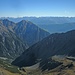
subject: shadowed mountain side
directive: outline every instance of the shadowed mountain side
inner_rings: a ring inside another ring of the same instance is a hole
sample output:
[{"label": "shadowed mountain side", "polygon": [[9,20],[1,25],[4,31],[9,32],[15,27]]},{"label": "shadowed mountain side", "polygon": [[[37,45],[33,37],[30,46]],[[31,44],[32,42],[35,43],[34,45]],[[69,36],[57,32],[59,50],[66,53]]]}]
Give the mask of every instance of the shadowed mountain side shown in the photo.
[{"label": "shadowed mountain side", "polygon": [[36,44],[32,46],[28,49],[19,57],[14,61],[13,60],[12,64],[22,67],[20,66],[29,66],[34,64],[41,60],[42,61],[54,55],[64,55],[75,56],[75,30],[71,30],[73,31],[69,31],[65,33],[55,34],[53,34],[46,38]]}]

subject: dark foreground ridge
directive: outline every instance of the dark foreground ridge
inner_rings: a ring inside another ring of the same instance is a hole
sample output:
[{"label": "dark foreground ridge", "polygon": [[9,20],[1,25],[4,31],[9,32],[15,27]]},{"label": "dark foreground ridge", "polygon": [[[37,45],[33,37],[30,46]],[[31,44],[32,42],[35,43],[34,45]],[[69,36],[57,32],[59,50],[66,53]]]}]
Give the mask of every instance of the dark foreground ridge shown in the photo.
[{"label": "dark foreground ridge", "polygon": [[69,31],[65,33],[53,34],[39,42],[26,50],[25,52],[24,50],[24,53],[14,61],[11,63],[14,65],[21,66],[19,67],[25,66],[29,66],[34,64],[41,60],[42,61],[46,59],[55,55],[62,55],[75,56],[75,30],[71,30],[73,31]]}]

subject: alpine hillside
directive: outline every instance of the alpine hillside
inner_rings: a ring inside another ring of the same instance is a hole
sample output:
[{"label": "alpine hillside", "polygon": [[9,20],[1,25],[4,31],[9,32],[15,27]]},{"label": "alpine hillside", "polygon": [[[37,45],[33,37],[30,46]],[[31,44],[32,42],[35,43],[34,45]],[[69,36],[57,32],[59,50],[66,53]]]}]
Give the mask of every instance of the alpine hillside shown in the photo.
[{"label": "alpine hillside", "polygon": [[26,50],[26,52],[25,50],[23,54],[22,52],[22,55],[16,59],[16,60],[11,63],[18,66],[29,66],[41,61],[45,60],[55,55],[64,55],[71,56],[75,56],[75,30],[71,30],[73,31],[69,31],[65,33],[57,33],[53,34],[39,42]]},{"label": "alpine hillside", "polygon": [[25,49],[26,51],[27,45],[28,44],[23,43],[21,39],[17,37],[14,33],[10,31],[5,27],[1,21],[0,22],[0,57],[14,58],[15,56],[15,58],[19,56],[20,55],[21,55],[22,51],[23,53]]}]

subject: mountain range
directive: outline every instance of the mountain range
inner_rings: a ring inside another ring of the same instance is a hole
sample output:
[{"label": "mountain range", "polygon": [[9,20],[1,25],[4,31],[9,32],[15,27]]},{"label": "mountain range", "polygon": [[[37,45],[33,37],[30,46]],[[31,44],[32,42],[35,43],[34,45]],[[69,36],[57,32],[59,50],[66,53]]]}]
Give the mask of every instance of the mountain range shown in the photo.
[{"label": "mountain range", "polygon": [[75,29],[75,17],[23,17],[15,18],[9,17],[5,17],[3,18],[1,19],[5,19],[4,18],[6,19],[6,18],[12,21],[14,22],[18,22],[22,20],[27,20],[32,22],[41,28],[51,33],[59,33],[69,31]]},{"label": "mountain range", "polygon": [[23,43],[21,39],[17,37],[14,33],[8,30],[2,23],[1,21],[0,23],[0,56],[2,57],[6,57],[10,58],[17,57],[23,52],[24,52],[25,49],[26,51],[26,47],[27,47],[25,43]]},{"label": "mountain range", "polygon": [[34,64],[39,62],[42,61],[43,61],[55,55],[60,55],[71,56],[75,56],[75,30],[71,30],[73,31],[69,31],[65,33],[58,33],[52,34],[46,38],[36,44],[32,46],[22,53],[23,54],[14,61],[13,62],[12,64],[22,67],[23,66],[29,66],[34,65]]},{"label": "mountain range", "polygon": [[41,40],[49,35],[50,35],[50,33],[40,28],[31,22],[29,21],[22,20],[22,21],[17,23],[14,29],[14,30],[19,37],[24,41],[26,41],[29,46],[30,46],[38,42],[38,41],[42,41]]},{"label": "mountain range", "polygon": [[15,23],[6,19],[2,20],[0,20],[0,56],[2,57],[15,58],[19,56],[20,54],[21,56],[21,53],[25,51],[28,47],[36,43],[44,38],[49,35],[49,32],[47,32],[37,26],[31,22],[23,20],[21,22]]},{"label": "mountain range", "polygon": [[[69,19],[68,21],[64,20],[64,21],[59,18],[59,20],[55,19],[56,21],[55,23],[53,18],[51,18],[51,20],[53,19],[52,26],[55,26],[52,28],[50,25],[49,28],[53,29],[53,28],[59,30],[61,26],[62,29],[60,30],[64,33],[55,33],[51,34],[45,30],[41,29],[44,27],[40,28],[37,24],[30,22],[32,21],[22,20],[21,21],[14,23],[16,22],[10,21],[7,19],[0,20],[0,74],[3,75],[36,75],[74,75],[75,73],[75,30],[74,26],[75,24],[73,18],[72,19],[72,20],[68,18]],[[49,23],[47,22],[45,17],[45,21],[41,20],[37,23],[40,23],[40,25],[44,23],[44,24]],[[46,25],[44,26],[48,27]],[[62,19],[64,19],[63,17]],[[45,25],[41,25],[43,26]],[[59,23],[56,23],[57,22]],[[68,31],[69,30],[71,31]],[[45,22],[46,21],[46,23]]]},{"label": "mountain range", "polygon": [[47,24],[45,25],[54,24],[59,24],[70,23],[75,22],[75,17],[20,17],[16,18],[12,17],[3,17],[0,19],[7,19],[14,22],[18,22],[22,20],[27,20],[39,25],[44,25]]}]

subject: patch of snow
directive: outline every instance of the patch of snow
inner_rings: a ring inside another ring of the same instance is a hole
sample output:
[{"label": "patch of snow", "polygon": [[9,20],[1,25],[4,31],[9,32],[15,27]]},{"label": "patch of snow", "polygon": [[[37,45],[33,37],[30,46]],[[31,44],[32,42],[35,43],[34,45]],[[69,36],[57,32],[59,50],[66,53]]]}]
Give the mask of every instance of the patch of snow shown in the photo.
[{"label": "patch of snow", "polygon": [[0,59],[7,60],[9,58],[1,57],[0,58]]},{"label": "patch of snow", "polygon": [[1,38],[3,39],[3,42],[5,42],[5,37]]},{"label": "patch of snow", "polygon": [[12,42],[14,49],[16,48],[14,39]]}]

